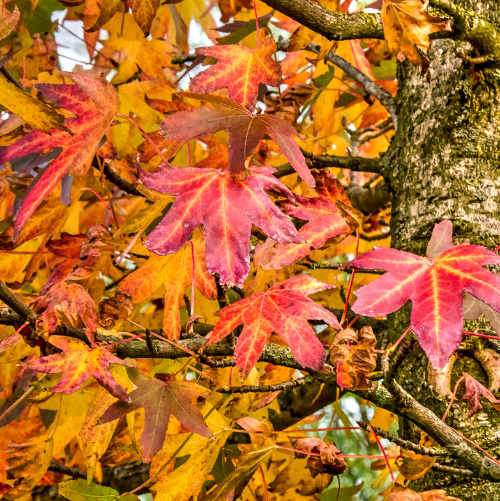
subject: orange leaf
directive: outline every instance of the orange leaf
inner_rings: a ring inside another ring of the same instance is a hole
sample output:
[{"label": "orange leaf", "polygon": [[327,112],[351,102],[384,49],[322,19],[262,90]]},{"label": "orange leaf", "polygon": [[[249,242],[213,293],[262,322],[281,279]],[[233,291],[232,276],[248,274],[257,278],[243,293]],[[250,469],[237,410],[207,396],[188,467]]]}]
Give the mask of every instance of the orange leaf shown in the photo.
[{"label": "orange leaf", "polygon": [[71,393],[78,390],[86,380],[92,377],[118,399],[129,402],[129,398],[124,388],[119,385],[113,377],[109,370],[109,364],[132,365],[116,357],[104,348],[97,347],[90,349],[81,341],[61,336],[51,336],[50,343],[62,350],[62,353],[47,356],[28,362],[27,367],[33,371],[51,374],[62,373],[59,383],[52,388],[52,392]]},{"label": "orange leaf", "polygon": [[402,61],[407,59],[416,65],[422,63],[422,53],[426,53],[430,45],[429,34],[436,32],[450,30],[449,23],[443,19],[431,16],[426,12],[428,0],[384,0],[381,12],[385,38],[388,44],[389,50],[397,55],[398,60]]},{"label": "orange leaf", "polygon": [[179,311],[182,306],[186,289],[194,280],[196,288],[208,298],[216,298],[217,292],[214,279],[208,272],[205,265],[205,258],[204,241],[197,232],[190,243],[186,243],[179,251],[174,254],[166,256],[151,256],[146,263],[125,278],[120,285],[119,290],[131,297],[134,303],[139,303],[152,298],[159,291],[164,291],[163,324],[164,334],[170,339],[179,339],[180,333],[180,316]]},{"label": "orange leaf", "polygon": [[86,334],[90,341],[93,341],[95,332],[98,326],[97,309],[96,304],[85,288],[78,284],[62,281],[57,282],[48,289],[46,293],[39,296],[34,304],[34,308],[36,312],[41,314],[38,320],[46,331],[50,333],[54,333],[59,325],[68,325],[74,328],[80,328],[84,326],[86,330]]}]

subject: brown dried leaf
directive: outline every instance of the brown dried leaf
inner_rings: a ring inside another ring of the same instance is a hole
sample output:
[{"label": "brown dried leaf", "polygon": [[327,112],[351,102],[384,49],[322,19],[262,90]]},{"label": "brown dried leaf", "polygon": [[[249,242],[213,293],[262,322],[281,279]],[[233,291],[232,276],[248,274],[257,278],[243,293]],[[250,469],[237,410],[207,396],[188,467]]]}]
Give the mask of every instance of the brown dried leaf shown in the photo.
[{"label": "brown dried leaf", "polygon": [[337,333],[332,344],[329,357],[330,363],[336,366],[337,376],[337,384],[342,388],[360,389],[369,387],[370,383],[367,376],[375,369],[376,363],[376,351],[375,353],[376,339],[372,329],[370,326],[364,326],[357,332],[352,329],[345,329]]}]

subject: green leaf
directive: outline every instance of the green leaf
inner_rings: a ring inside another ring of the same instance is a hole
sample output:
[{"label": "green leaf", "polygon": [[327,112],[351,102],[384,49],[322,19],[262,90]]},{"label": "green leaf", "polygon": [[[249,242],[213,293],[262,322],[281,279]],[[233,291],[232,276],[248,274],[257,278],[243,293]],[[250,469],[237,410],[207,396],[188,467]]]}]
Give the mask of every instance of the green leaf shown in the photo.
[{"label": "green leaf", "polygon": [[83,479],[71,480],[59,483],[59,494],[71,501],[114,501],[119,499],[119,493],[114,488],[98,485],[92,482],[90,483]]}]

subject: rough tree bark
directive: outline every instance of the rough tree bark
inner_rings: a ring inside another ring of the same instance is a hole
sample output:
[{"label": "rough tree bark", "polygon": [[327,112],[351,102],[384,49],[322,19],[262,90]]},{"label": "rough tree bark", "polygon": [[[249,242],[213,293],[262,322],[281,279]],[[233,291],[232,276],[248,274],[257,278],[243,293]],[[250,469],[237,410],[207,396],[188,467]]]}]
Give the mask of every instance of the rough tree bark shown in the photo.
[{"label": "rough tree bark", "polygon": [[[481,244],[493,248],[499,243],[500,227],[498,204],[500,186],[498,172],[500,83],[497,69],[473,67],[464,60],[463,53],[471,53],[468,42],[438,40],[433,43],[429,56],[429,67],[424,69],[403,63],[398,71],[399,89],[397,100],[399,127],[387,155],[385,175],[392,189],[392,246],[423,254],[433,226],[442,219],[453,220],[455,238]],[[448,403],[433,386],[426,359],[419,347],[415,344],[395,373],[396,379],[419,401],[441,416]],[[463,499],[500,499],[500,486],[486,481],[478,481],[432,472],[416,484],[415,488],[424,489],[445,487],[448,493]],[[481,412],[469,419],[466,407],[462,405],[446,421],[466,436],[493,452],[498,443],[498,434],[493,412]],[[487,384],[486,372],[474,355],[474,346],[482,343],[469,343],[468,349],[462,351],[452,370],[451,385],[465,369]],[[469,2],[469,7],[498,25],[498,3],[489,1]],[[407,311],[391,319],[392,332],[397,333],[408,321]],[[415,438],[415,428],[404,421],[401,426],[405,436]]]},{"label": "rough tree bark", "polygon": [[[446,39],[433,41],[427,66],[417,67],[407,63],[400,65],[398,72],[399,89],[397,99],[398,130],[384,158],[384,176],[392,191],[392,247],[423,254],[434,224],[446,218],[453,221],[455,238],[481,244],[493,248],[499,243],[500,227],[497,204],[500,187],[498,172],[500,82],[498,69],[492,65],[480,67],[470,64],[463,55],[473,53],[470,42]],[[441,416],[448,402],[433,385],[426,357],[414,342],[394,374],[397,381],[420,402]],[[434,472],[412,486],[418,490],[442,487],[460,499],[500,499],[500,484]],[[492,453],[498,442],[493,414],[488,406],[481,412],[469,419],[467,406],[462,406],[449,416],[448,423]],[[282,414],[271,416],[278,426],[283,426],[309,412],[307,395],[315,388],[300,387],[281,395]],[[483,343],[467,342],[452,370],[444,379],[453,385],[464,369],[487,384],[487,372],[473,355]],[[496,0],[462,0],[454,3],[477,12],[498,28],[500,12]],[[394,340],[408,324],[408,309],[389,319],[389,331]],[[404,438],[419,439],[419,433],[409,421],[402,419],[400,427]],[[323,389],[315,407],[328,403],[336,395],[332,387]]]}]

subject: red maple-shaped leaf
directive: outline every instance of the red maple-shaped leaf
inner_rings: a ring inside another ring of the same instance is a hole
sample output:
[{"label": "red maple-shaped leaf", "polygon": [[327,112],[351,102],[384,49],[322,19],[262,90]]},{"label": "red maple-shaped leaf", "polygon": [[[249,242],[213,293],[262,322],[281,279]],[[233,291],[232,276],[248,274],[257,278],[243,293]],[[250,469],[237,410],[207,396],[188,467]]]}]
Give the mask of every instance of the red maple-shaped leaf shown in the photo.
[{"label": "red maple-shaped leaf", "polygon": [[14,226],[17,235],[29,218],[43,201],[68,174],[81,175],[85,173],[90,164],[101,139],[111,122],[117,110],[116,92],[112,86],[88,74],[82,73],[73,73],[72,78],[77,84],[38,84],[37,87],[43,95],[74,115],[64,121],[66,130],[54,129],[47,131],[36,130],[24,136],[17,142],[4,148],[0,148],[0,163],[11,161],[33,154],[48,153],[56,149],[61,150],[48,166],[26,196],[16,215]]},{"label": "red maple-shaped leaf", "polygon": [[176,200],[164,218],[149,235],[145,243],[146,247],[158,254],[163,255],[175,252],[187,241],[196,227],[203,226],[206,240],[206,264],[209,272],[219,274],[220,283],[230,285],[241,285],[249,272],[249,249],[252,224],[279,242],[296,241],[297,232],[290,219],[276,207],[266,193],[267,188],[291,195],[287,188],[272,175],[274,169],[263,167],[257,167],[250,169],[249,175],[243,180],[236,179],[227,171],[191,167],[179,169],[164,166],[154,173],[142,173],[142,179],[146,186],[160,192],[176,196]]},{"label": "red maple-shaped leaf", "polygon": [[470,406],[470,416],[478,412],[483,408],[479,398],[483,397],[493,405],[496,410],[500,409],[500,400],[495,397],[492,392],[473,377],[467,373],[463,373],[463,379],[465,390],[461,400],[467,401]]},{"label": "red maple-shaped leaf", "polygon": [[141,438],[142,453],[148,462],[156,452],[162,447],[167,429],[168,422],[171,415],[175,416],[187,430],[207,437],[211,435],[210,431],[204,422],[203,417],[195,403],[198,397],[206,394],[206,390],[194,383],[176,380],[174,376],[168,375],[157,375],[162,379],[144,377],[138,371],[130,370],[129,377],[137,387],[130,395],[130,403],[119,401],[110,406],[100,419],[101,423],[109,422],[139,408],[143,407],[145,411],[144,429]]},{"label": "red maple-shaped leaf", "polygon": [[338,181],[330,175],[323,173],[315,176],[317,184],[316,189],[318,196],[309,198],[296,196],[297,204],[285,204],[284,210],[290,215],[308,222],[300,228],[299,235],[302,241],[301,243],[291,243],[279,244],[269,239],[258,247],[255,254],[255,263],[265,269],[279,269],[292,263],[306,256],[314,249],[320,248],[329,240],[340,235],[346,235],[351,233],[352,229],[346,218],[346,214],[339,209],[338,202],[350,206],[350,202],[342,187]]},{"label": "red maple-shaped leaf", "polygon": [[280,80],[280,67],[272,57],[276,50],[276,45],[265,29],[261,29],[256,34],[256,48],[250,48],[240,45],[221,45],[197,49],[197,54],[217,59],[217,63],[197,75],[192,81],[190,87],[192,91],[199,93],[207,93],[222,88],[226,88],[231,99],[245,107],[252,107],[256,101],[260,84],[265,84],[277,86]]},{"label": "red maple-shaped leaf", "polygon": [[85,327],[86,334],[89,340],[93,342],[95,332],[98,326],[98,318],[97,307],[93,299],[84,287],[75,283],[60,281],[49,287],[45,293],[39,296],[33,306],[36,313],[39,313],[38,321],[45,330],[49,333],[54,333],[59,325],[67,325],[76,328]]},{"label": "red maple-shaped leaf", "polygon": [[302,366],[318,370],[323,366],[325,354],[323,347],[307,319],[320,319],[335,328],[340,329],[340,324],[333,314],[306,296],[331,288],[328,284],[323,283],[307,275],[299,275],[275,285],[265,292],[254,294],[222,309],[220,313],[220,319],[209,336],[209,343],[214,343],[226,337],[237,327],[242,324],[244,326],[235,347],[236,364],[244,374],[248,373],[258,360],[266,343],[273,332],[279,335],[290,348],[294,357]]},{"label": "red maple-shaped leaf", "polygon": [[129,400],[126,390],[116,382],[109,370],[111,364],[131,365],[131,363],[121,360],[104,348],[97,347],[90,349],[81,341],[61,336],[51,336],[50,343],[62,350],[62,353],[50,355],[29,362],[26,367],[37,372],[52,374],[61,373],[61,378],[57,385],[52,388],[52,392],[71,393],[77,390],[91,377],[104,387],[113,395],[124,402]]},{"label": "red maple-shaped leaf", "polygon": [[231,172],[239,173],[244,170],[245,158],[250,155],[262,138],[267,134],[275,141],[294,169],[309,185],[314,186],[315,182],[301,151],[293,139],[297,134],[294,128],[287,122],[276,117],[263,114],[253,114],[244,108],[229,100],[216,96],[190,96],[206,100],[207,105],[192,111],[181,111],[168,116],[163,123],[162,127],[168,139],[184,142],[196,137],[217,132],[224,129],[228,131],[229,139],[229,164]]},{"label": "red maple-shaped leaf", "polygon": [[359,257],[351,263],[354,268],[377,270],[384,270],[388,272],[368,285],[360,288],[357,292],[357,299],[351,308],[358,314],[370,316],[384,316],[401,308],[409,299],[412,303],[411,327],[434,367],[443,367],[458,346],[462,337],[463,319],[463,297],[465,291],[488,304],[496,310],[500,310],[500,281],[498,276],[486,270],[483,265],[500,264],[500,256],[482,246],[463,244],[455,246],[444,245],[446,250],[440,251],[451,223],[436,225],[427,252],[435,257],[424,257],[395,249],[377,248]]}]

